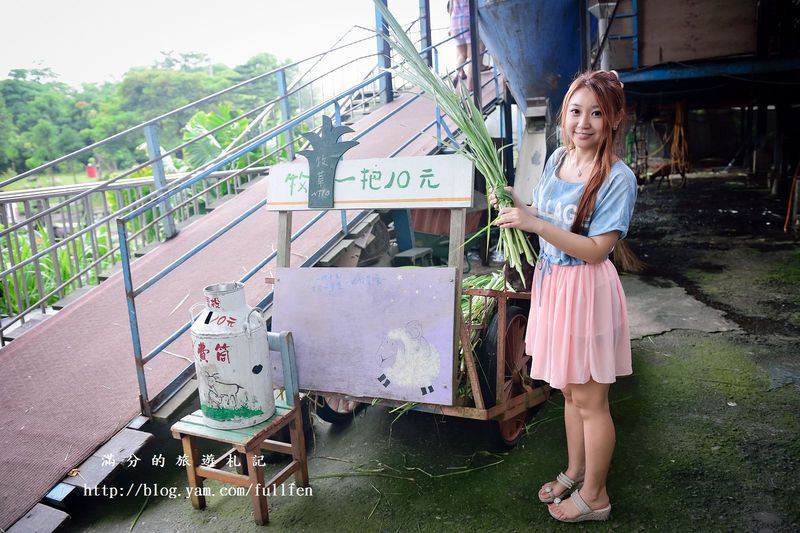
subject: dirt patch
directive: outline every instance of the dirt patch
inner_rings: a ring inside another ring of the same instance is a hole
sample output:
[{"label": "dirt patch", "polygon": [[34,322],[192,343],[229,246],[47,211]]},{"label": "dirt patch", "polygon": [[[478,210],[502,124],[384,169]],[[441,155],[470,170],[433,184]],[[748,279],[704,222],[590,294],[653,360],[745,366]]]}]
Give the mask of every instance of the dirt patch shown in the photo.
[{"label": "dirt patch", "polygon": [[648,265],[645,275],[668,278],[683,286],[689,294],[711,306],[726,312],[728,317],[752,334],[800,335],[800,290],[800,247],[796,238],[782,232],[782,199],[771,196],[767,190],[748,187],[741,177],[732,175],[709,178],[691,179],[685,189],[657,189],[651,186],[639,194],[631,232],[631,243]]}]

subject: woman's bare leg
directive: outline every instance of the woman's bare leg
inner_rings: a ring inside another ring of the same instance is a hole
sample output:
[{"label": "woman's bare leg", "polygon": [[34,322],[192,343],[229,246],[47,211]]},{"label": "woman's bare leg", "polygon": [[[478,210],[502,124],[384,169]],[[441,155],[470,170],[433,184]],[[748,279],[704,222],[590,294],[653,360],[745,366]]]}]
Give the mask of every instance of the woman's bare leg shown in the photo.
[{"label": "woman's bare leg", "polygon": [[[602,509],[610,503],[606,488],[606,480],[615,443],[615,431],[609,408],[608,399],[609,384],[602,384],[590,380],[587,384],[570,384],[573,405],[578,411],[583,424],[585,455],[585,471],[584,484],[579,494],[591,509]],[[568,498],[559,505],[551,504],[551,508],[555,514],[569,518],[578,516],[579,512]]]},{"label": "woman's bare leg", "polygon": [[[571,385],[562,390],[564,398],[564,414],[568,456],[568,468],[564,473],[570,478],[577,482],[583,479],[585,468],[585,454],[583,421],[578,410],[573,401]],[[555,496],[561,496],[567,488],[554,479],[540,489],[540,496],[545,497],[549,496],[544,492],[545,486],[550,485]]]},{"label": "woman's bare leg", "polygon": [[460,66],[467,60],[468,54],[468,44],[456,44],[456,52],[457,56],[456,60],[458,66],[459,64],[458,72],[459,76],[463,71],[463,68]]},{"label": "woman's bare leg", "polygon": [[457,58],[457,65],[459,65],[458,69],[456,73],[456,79],[461,78],[466,78],[469,82],[468,68],[469,70],[469,63],[464,67],[459,66],[463,64],[469,59],[469,43],[458,44],[457,42],[456,46]]},{"label": "woman's bare leg", "polygon": [[490,62],[485,60],[487,59],[487,54],[485,54],[486,49],[485,45],[482,40],[479,43],[480,65],[481,71],[490,70],[491,68]]}]

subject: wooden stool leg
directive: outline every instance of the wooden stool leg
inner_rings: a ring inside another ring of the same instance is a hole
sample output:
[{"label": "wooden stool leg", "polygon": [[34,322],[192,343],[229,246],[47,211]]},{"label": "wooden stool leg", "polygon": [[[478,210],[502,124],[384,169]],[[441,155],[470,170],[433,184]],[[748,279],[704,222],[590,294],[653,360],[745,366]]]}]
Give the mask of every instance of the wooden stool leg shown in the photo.
[{"label": "wooden stool leg", "polygon": [[188,461],[186,466],[191,500],[193,507],[197,509],[204,509],[206,505],[205,497],[202,495],[203,483],[203,479],[196,474],[196,469],[200,464],[200,459],[194,437],[186,435],[182,435],[181,439],[183,447],[184,453]]},{"label": "wooden stool leg", "polygon": [[302,405],[297,400],[293,419],[289,425],[293,459],[299,463],[299,468],[295,473],[295,481],[298,486],[308,486],[308,480],[307,455],[304,439],[304,435],[302,417]]},{"label": "wooden stool leg", "polygon": [[260,450],[256,449],[257,450],[246,453],[247,467],[251,485],[250,490],[250,494],[254,510],[254,519],[257,524],[261,525],[265,525],[269,522],[268,511],[268,504],[266,494],[267,487],[265,487],[264,471],[263,467],[257,465],[255,459]]},{"label": "wooden stool leg", "polygon": [[249,466],[247,463],[247,458],[245,454],[237,451],[232,453],[237,459],[239,464],[235,467],[238,474],[244,475],[248,475],[249,470]]}]

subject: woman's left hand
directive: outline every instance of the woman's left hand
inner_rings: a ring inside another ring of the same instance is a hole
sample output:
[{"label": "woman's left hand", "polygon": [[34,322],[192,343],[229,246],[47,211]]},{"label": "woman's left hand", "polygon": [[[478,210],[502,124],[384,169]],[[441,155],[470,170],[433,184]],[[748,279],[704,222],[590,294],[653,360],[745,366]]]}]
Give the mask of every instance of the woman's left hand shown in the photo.
[{"label": "woman's left hand", "polygon": [[505,207],[500,210],[494,223],[501,228],[516,228],[531,233],[537,233],[538,223],[539,219],[526,211],[515,207]]}]

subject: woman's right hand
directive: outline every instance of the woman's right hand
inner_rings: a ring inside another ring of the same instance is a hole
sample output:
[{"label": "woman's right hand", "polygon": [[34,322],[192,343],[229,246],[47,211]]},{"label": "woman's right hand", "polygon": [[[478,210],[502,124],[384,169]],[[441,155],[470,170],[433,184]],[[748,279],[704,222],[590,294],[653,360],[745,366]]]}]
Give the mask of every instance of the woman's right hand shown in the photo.
[{"label": "woman's right hand", "polygon": [[[518,197],[515,192],[513,187],[507,185],[504,189],[512,199],[513,205],[515,207],[520,207],[521,203]],[[501,209],[500,208],[498,199],[495,194],[494,188],[490,186],[489,189],[489,200],[492,206],[497,210]]]}]

